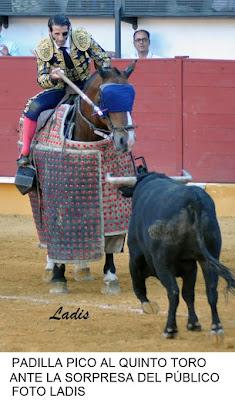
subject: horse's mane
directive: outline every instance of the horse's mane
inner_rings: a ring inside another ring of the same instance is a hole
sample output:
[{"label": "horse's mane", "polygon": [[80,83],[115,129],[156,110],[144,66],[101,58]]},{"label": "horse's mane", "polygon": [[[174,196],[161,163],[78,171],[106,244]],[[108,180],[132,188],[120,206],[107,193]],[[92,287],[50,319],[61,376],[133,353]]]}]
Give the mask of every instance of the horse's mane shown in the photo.
[{"label": "horse's mane", "polygon": [[[86,91],[90,85],[91,85],[93,81],[97,76],[99,73],[99,71],[94,71],[96,72],[93,72],[86,82],[84,86],[84,91]],[[114,73],[118,76],[122,75],[121,74],[121,72],[117,69],[119,68],[113,67],[112,67],[105,68],[104,76],[105,75],[110,75],[110,73]]]},{"label": "horse's mane", "polygon": [[83,89],[85,92],[87,88],[91,85],[93,81],[96,77],[98,75],[98,71],[94,71],[96,72],[93,72],[91,76],[87,79]]}]

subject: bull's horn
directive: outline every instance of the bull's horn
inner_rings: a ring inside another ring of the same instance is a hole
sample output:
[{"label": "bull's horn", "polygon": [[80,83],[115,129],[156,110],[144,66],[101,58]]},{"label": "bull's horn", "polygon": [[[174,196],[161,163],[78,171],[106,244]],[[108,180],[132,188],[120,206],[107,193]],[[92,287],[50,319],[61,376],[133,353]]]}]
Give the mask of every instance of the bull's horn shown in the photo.
[{"label": "bull's horn", "polygon": [[133,186],[136,184],[137,180],[138,179],[134,176],[118,177],[112,177],[110,173],[107,173],[106,176],[105,181],[112,184],[120,186]]},{"label": "bull's horn", "polygon": [[183,183],[187,183],[192,181],[192,177],[187,171],[183,170],[183,175],[181,176],[170,176],[170,178],[176,181]]}]

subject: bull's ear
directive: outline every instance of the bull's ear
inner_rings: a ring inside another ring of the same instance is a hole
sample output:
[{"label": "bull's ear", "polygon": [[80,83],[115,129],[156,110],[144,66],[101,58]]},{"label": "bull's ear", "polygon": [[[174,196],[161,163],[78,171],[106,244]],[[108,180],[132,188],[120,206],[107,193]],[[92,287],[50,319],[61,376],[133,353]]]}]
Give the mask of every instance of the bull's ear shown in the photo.
[{"label": "bull's ear", "polygon": [[130,78],[129,77],[134,70],[135,68],[135,66],[137,62],[137,60],[134,60],[123,72],[126,77],[126,78]]}]

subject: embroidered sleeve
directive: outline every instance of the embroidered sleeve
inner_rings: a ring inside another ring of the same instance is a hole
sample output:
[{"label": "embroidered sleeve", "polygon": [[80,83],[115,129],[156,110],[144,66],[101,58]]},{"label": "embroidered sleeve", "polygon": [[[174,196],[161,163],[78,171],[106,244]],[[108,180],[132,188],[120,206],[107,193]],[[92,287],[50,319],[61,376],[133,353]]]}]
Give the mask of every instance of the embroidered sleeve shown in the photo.
[{"label": "embroidered sleeve", "polygon": [[92,37],[89,49],[87,51],[88,54],[94,61],[98,66],[105,66],[107,67],[111,65],[111,60],[107,53],[104,50]]},{"label": "embroidered sleeve", "polygon": [[51,64],[50,66],[49,62],[43,61],[37,58],[37,80],[40,86],[44,89],[48,89],[53,88],[57,86],[58,81],[54,80],[53,81],[50,77]]},{"label": "embroidered sleeve", "polygon": [[50,79],[51,64],[50,63],[53,57],[53,44],[50,38],[46,38],[41,40],[35,52],[37,59],[37,80],[40,86],[44,89],[48,89],[52,88],[57,87],[59,81],[55,80]]}]

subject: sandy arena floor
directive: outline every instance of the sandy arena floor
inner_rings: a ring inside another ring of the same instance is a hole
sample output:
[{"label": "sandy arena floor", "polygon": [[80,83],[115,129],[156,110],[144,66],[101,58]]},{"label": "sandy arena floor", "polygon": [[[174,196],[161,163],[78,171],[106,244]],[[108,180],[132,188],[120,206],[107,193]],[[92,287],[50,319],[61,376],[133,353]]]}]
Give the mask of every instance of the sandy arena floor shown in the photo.
[{"label": "sandy arena floor", "polygon": [[[201,273],[199,272],[196,290],[196,309],[203,328],[201,332],[194,333],[186,331],[186,308],[184,302],[180,301],[177,318],[179,331],[178,337],[174,340],[167,340],[161,335],[165,324],[167,308],[167,299],[165,291],[155,279],[151,278],[148,282],[149,297],[160,305],[160,311],[158,315],[148,315],[141,312],[140,305],[132,290],[128,267],[128,253],[126,249],[124,254],[115,257],[121,289],[121,294],[114,296],[101,295],[103,260],[92,264],[91,269],[96,280],[85,282],[76,282],[73,278],[73,268],[70,264],[66,270],[68,281],[69,293],[65,295],[53,295],[49,293],[49,284],[42,280],[45,262],[45,251],[37,247],[37,236],[32,218],[15,216],[0,216],[0,299],[1,303],[0,336],[0,351],[18,352],[29,351],[67,351],[71,352],[84,351],[149,351],[154,352],[165,351],[220,351],[235,352],[235,298],[230,294],[227,301],[224,295],[225,282],[220,279],[219,292],[219,311],[225,332],[224,341],[216,345],[209,332],[211,322],[210,311],[206,298],[204,284]],[[235,271],[235,218],[221,218],[220,222],[223,238],[223,248],[221,260]],[[90,318],[78,320],[49,320],[59,307],[63,307],[63,312],[74,312],[79,308],[89,312]]]}]

